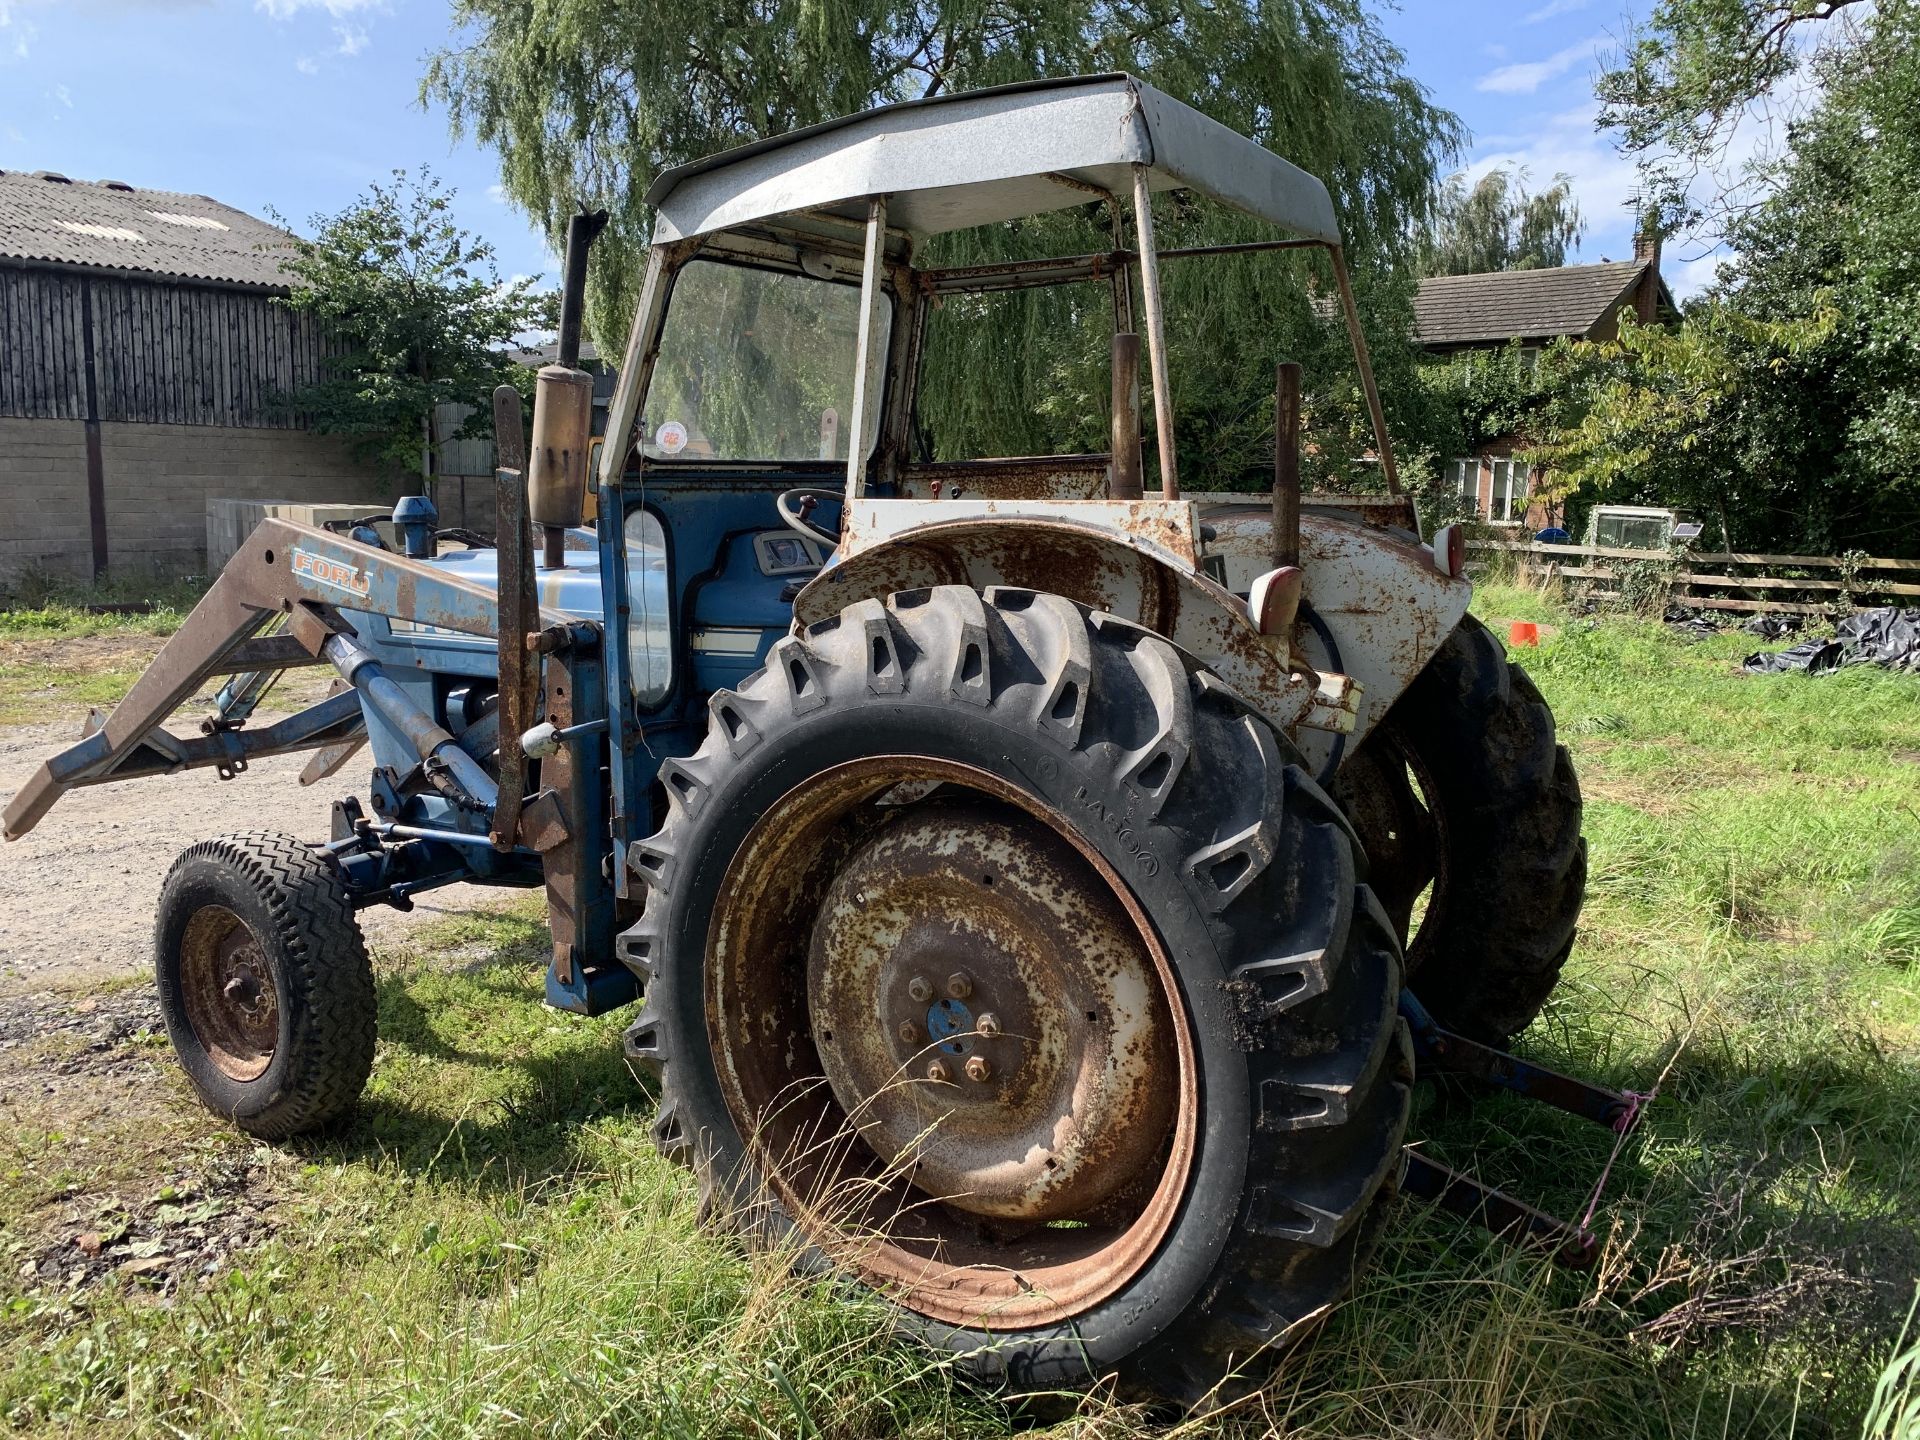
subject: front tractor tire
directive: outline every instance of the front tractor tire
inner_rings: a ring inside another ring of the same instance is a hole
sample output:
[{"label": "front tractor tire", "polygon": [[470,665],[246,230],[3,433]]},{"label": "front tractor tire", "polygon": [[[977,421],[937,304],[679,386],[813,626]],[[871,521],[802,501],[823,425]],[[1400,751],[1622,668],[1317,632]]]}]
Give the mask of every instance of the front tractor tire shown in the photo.
[{"label": "front tractor tire", "polygon": [[173,1046],[195,1091],[210,1110],[255,1136],[276,1141],[323,1127],[352,1108],[370,1075],[375,1045],[376,999],[372,970],[343,879],[334,864],[313,847],[283,834],[251,833],[202,841],[181,854],[164,881],[156,922],[155,959],[160,1005]]},{"label": "front tractor tire", "polygon": [[795,1235],[804,1267],[848,1272],[889,1300],[906,1328],[980,1379],[1019,1393],[1083,1386],[1102,1376],[1191,1406],[1230,1378],[1259,1372],[1350,1287],[1399,1164],[1412,1075],[1393,927],[1363,882],[1354,835],[1281,736],[1196,663],[1157,635],[1042,592],[945,586],[866,601],[775,646],[764,669],[713,700],[709,735],[696,756],[663,767],[667,822],[632,858],[650,885],[644,914],[619,945],[647,988],[627,1052],[662,1075],[655,1141],[697,1171],[711,1213],[758,1237]]}]

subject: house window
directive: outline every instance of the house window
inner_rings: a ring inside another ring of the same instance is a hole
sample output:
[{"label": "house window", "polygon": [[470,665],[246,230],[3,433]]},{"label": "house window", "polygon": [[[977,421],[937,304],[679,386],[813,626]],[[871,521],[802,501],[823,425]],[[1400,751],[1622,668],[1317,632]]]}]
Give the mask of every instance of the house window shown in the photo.
[{"label": "house window", "polygon": [[1492,477],[1492,491],[1489,519],[1499,523],[1516,523],[1524,520],[1527,508],[1528,467],[1521,461],[1508,456],[1491,461]]},{"label": "house window", "polygon": [[1537,377],[1541,353],[1540,347],[1528,346],[1521,349],[1519,353],[1520,366],[1523,374],[1530,378]]},{"label": "house window", "polygon": [[1478,509],[1478,487],[1479,461],[1474,456],[1456,459],[1450,463],[1449,471],[1455,492],[1477,513]]}]

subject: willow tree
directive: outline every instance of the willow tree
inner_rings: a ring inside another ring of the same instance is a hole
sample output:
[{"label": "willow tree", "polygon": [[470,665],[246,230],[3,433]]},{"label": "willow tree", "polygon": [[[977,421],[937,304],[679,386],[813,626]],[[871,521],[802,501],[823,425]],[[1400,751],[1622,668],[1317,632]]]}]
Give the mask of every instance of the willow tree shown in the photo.
[{"label": "willow tree", "polygon": [[[498,151],[505,193],[556,236],[577,205],[605,206],[614,217],[592,264],[589,322],[603,347],[623,344],[652,219],[640,197],[660,169],[699,155],[882,103],[1053,75],[1128,69],[1324,178],[1332,191],[1397,430],[1418,429],[1401,397],[1409,395],[1411,259],[1432,215],[1437,178],[1463,138],[1457,118],[1432,103],[1360,0],[1124,0],[1087,7],[1062,0],[952,0],[938,7],[881,0],[755,0],[717,7],[672,0],[453,0],[456,43],[429,58],[421,97],[446,107],[453,127]],[[1167,293],[1183,454],[1193,454],[1191,483],[1229,483],[1254,469],[1269,438],[1272,363],[1294,357],[1309,366],[1317,456],[1348,456],[1356,449],[1358,393],[1337,324],[1329,314],[1325,261],[1274,256],[1169,265]],[[942,453],[1063,449],[1104,433],[1106,314],[1071,290],[1024,295],[931,339],[923,413],[931,443]],[[940,261],[1077,250],[1111,244],[1096,205],[997,231],[944,237],[931,253]],[[1256,230],[1243,217],[1173,198],[1159,218],[1163,245],[1249,238]]]},{"label": "willow tree", "polygon": [[1419,258],[1423,274],[1452,275],[1563,266],[1570,246],[1577,247],[1586,223],[1572,192],[1570,176],[1559,172],[1549,187],[1536,193],[1528,190],[1526,169],[1494,168],[1469,187],[1464,173],[1456,173],[1442,186],[1433,228]]}]

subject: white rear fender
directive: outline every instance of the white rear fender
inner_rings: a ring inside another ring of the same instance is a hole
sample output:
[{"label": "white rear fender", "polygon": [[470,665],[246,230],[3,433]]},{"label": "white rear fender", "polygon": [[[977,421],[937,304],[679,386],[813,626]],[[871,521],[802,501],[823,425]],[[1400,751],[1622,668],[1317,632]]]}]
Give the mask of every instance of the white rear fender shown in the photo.
[{"label": "white rear fender", "polygon": [[[1383,529],[1307,512],[1301,519],[1301,568],[1305,573],[1302,618],[1295,631],[1296,653],[1316,667],[1324,665],[1352,676],[1362,691],[1349,750],[1371,729],[1417,676],[1465,614],[1473,591],[1468,580],[1441,572],[1431,548]],[[1271,568],[1271,520],[1264,503],[1204,509],[1203,520],[1211,534],[1208,553],[1222,558],[1227,589],[1245,594],[1260,575]],[[1303,732],[1294,736],[1310,761],[1321,763],[1331,753],[1332,737]],[[1322,621],[1333,644],[1317,632],[1309,617]]]},{"label": "white rear fender", "polygon": [[1243,603],[1203,572],[1196,562],[1198,523],[1194,506],[1185,502],[967,500],[939,502],[860,498],[848,503],[840,550],[795,600],[795,625],[803,627],[834,617],[855,600],[946,584],[1027,589],[1058,594],[1150,629],[1195,656],[1284,730],[1304,725],[1347,729],[1352,721],[1358,691],[1342,674],[1317,677],[1294,668],[1289,635],[1262,634]]},{"label": "white rear fender", "polygon": [[[1235,506],[1202,514],[1186,502],[1019,501],[927,502],[860,498],[849,504],[841,550],[795,601],[796,627],[827,620],[856,600],[942,584],[1028,588],[1059,594],[1151,629],[1200,659],[1290,735],[1316,765],[1332,754],[1336,735],[1352,731],[1349,748],[1405,688],[1464,613],[1471,587],[1435,571],[1430,551],[1374,528],[1309,515],[1303,519],[1301,568],[1305,605],[1290,634],[1266,633],[1245,599],[1272,567],[1269,518],[1264,507]],[[1331,637],[1331,648],[1306,615],[1309,608]],[[1272,581],[1266,610],[1278,613]]]}]

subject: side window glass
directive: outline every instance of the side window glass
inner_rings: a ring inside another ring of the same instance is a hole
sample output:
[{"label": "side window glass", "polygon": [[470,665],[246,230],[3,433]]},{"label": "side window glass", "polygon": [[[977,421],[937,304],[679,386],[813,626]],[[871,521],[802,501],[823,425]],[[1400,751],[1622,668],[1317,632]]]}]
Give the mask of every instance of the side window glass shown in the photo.
[{"label": "side window glass", "polygon": [[637,708],[643,711],[655,708],[665,699],[671,687],[673,655],[671,636],[668,558],[664,535],[658,518],[644,508],[630,511],[625,528],[627,549],[630,616],[628,630],[632,688]]}]

